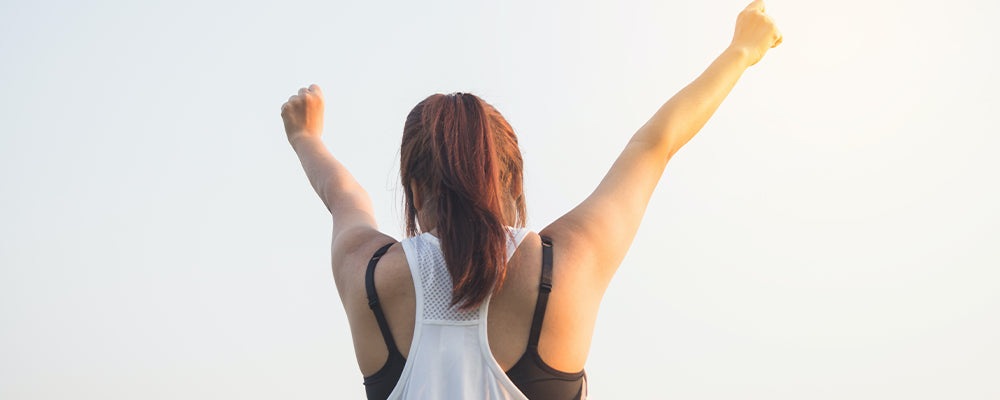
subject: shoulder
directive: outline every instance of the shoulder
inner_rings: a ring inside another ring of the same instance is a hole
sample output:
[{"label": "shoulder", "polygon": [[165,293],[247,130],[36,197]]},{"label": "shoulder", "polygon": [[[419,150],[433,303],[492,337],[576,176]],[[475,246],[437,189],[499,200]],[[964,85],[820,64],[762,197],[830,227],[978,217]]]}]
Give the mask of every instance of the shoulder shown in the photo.
[{"label": "shoulder", "polygon": [[551,240],[554,266],[553,272],[555,279],[561,279],[564,283],[563,287],[572,288],[573,296],[578,296],[590,298],[598,303],[601,299],[612,277],[601,272],[601,265],[605,263],[603,254],[599,251],[601,236],[591,227],[584,224],[576,223],[573,218],[564,216],[541,230],[538,234]]},{"label": "shoulder", "polygon": [[379,262],[379,266],[394,264],[393,260],[401,259],[405,260],[400,242],[390,236],[370,227],[361,226],[342,232],[333,237],[331,251],[332,268],[336,286],[342,300],[348,306],[348,298],[357,298],[357,296],[350,296],[359,290],[364,294],[364,280],[368,264],[375,252],[380,248],[388,244],[392,244]]}]

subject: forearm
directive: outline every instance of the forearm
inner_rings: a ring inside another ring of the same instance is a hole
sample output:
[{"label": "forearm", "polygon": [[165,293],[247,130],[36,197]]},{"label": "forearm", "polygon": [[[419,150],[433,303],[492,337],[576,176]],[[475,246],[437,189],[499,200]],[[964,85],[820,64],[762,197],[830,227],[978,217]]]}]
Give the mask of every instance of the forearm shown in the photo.
[{"label": "forearm", "polygon": [[353,207],[365,206],[364,201],[352,201],[352,197],[367,196],[367,193],[348,171],[329,151],[320,138],[298,135],[289,141],[299,158],[303,168],[311,184],[329,211],[333,213],[338,206],[344,203],[351,202]]},{"label": "forearm", "polygon": [[685,144],[703,127],[735,85],[748,65],[746,53],[733,48],[726,48],[700,76],[668,100],[639,130],[631,140],[653,144],[668,159]]}]

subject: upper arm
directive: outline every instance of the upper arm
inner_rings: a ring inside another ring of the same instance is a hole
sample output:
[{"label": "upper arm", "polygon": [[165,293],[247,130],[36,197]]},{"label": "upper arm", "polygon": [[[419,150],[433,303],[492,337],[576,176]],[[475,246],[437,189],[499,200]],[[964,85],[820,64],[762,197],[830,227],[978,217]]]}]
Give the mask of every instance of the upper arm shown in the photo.
[{"label": "upper arm", "polygon": [[331,247],[332,264],[334,279],[341,296],[345,294],[343,282],[356,282],[363,276],[366,265],[362,265],[356,260],[364,260],[370,257],[378,247],[395,240],[390,236],[379,231],[374,216],[372,204],[369,195],[363,190],[342,193],[332,200],[332,208],[333,229]]},{"label": "upper arm", "polygon": [[349,232],[360,227],[365,227],[377,230],[377,224],[374,217],[374,211],[371,199],[368,193],[364,190],[359,188],[354,190],[337,192],[330,195],[330,210],[333,221],[333,232],[334,242],[342,233]]},{"label": "upper arm", "polygon": [[591,260],[592,265],[577,265],[580,269],[591,275],[597,284],[607,285],[622,261],[633,240],[652,194],[672,154],[663,143],[655,143],[638,139],[643,136],[637,134],[628,143],[598,186],[583,202],[542,230],[540,234],[549,236],[563,243],[575,253],[587,255],[581,259]]}]

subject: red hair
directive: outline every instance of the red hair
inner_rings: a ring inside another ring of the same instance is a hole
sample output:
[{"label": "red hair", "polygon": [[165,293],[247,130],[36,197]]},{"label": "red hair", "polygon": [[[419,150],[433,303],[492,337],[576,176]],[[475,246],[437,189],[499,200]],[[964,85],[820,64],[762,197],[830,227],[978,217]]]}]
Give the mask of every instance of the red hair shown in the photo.
[{"label": "red hair", "polygon": [[417,104],[408,115],[405,122],[400,155],[401,180],[405,191],[406,235],[411,237],[417,234],[417,210],[413,200],[414,195],[411,184],[417,184],[421,200],[434,219],[443,254],[452,279],[452,305],[461,303],[460,309],[469,309],[479,306],[493,290],[498,290],[504,281],[506,270],[506,243],[510,233],[506,226],[525,227],[526,215],[522,183],[522,158],[513,129],[495,108],[473,94],[458,92],[447,95],[433,94]]}]

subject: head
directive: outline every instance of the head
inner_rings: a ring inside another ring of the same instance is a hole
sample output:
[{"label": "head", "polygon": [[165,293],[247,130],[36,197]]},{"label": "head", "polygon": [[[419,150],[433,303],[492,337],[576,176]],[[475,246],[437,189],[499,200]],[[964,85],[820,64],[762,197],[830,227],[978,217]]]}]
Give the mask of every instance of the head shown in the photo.
[{"label": "head", "polygon": [[434,94],[419,102],[408,115],[405,122],[400,157],[401,179],[405,195],[404,203],[407,237],[434,230],[439,240],[453,283],[451,304],[461,304],[461,308],[472,308],[481,304],[492,290],[498,290],[504,281],[506,270],[506,243],[509,232],[506,226],[524,227],[526,219],[525,203],[522,187],[522,158],[513,129],[496,109],[475,95],[459,92],[446,95]]}]

